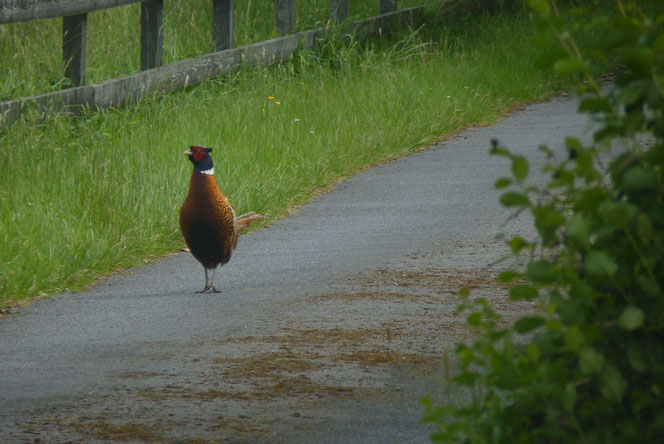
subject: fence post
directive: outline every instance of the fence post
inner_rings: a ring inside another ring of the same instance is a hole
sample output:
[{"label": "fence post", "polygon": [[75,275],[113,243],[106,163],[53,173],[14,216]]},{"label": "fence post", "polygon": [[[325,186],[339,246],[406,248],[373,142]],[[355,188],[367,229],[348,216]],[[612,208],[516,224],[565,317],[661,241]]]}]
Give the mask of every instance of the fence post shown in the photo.
[{"label": "fence post", "polygon": [[141,70],[147,70],[163,65],[163,45],[162,22],[163,0],[150,0],[141,2]]},{"label": "fence post", "polygon": [[276,5],[276,23],[277,33],[280,35],[286,35],[294,32],[296,28],[296,0],[277,0]]},{"label": "fence post", "polygon": [[392,12],[395,12],[397,9],[397,0],[380,0],[380,14],[384,14]]},{"label": "fence post", "polygon": [[219,51],[232,48],[233,44],[234,20],[233,22],[234,8],[234,0],[213,0],[213,38],[216,51]]},{"label": "fence post", "polygon": [[329,14],[330,18],[333,22],[338,22],[346,20],[348,17],[348,0],[330,0],[330,10]]},{"label": "fence post", "polygon": [[63,17],[63,57],[64,73],[65,77],[72,79],[73,85],[78,86],[84,85],[86,81],[86,58],[87,36],[87,13]]}]

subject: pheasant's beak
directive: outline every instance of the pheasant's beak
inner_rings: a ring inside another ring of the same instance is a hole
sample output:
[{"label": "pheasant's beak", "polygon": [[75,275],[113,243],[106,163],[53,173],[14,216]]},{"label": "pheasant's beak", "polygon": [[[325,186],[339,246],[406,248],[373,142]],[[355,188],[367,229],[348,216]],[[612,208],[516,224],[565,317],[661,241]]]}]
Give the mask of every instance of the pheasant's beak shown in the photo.
[{"label": "pheasant's beak", "polygon": [[193,154],[189,148],[188,150],[183,153],[185,155],[193,155]]}]

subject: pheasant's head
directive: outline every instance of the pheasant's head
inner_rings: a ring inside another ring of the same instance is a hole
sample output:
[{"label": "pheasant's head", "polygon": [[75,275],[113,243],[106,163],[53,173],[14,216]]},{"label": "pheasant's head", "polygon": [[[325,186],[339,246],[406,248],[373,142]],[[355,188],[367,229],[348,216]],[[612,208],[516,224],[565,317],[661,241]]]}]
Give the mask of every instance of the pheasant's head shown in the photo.
[{"label": "pheasant's head", "polygon": [[184,154],[188,156],[189,160],[194,164],[194,171],[201,172],[209,174],[213,174],[213,164],[210,152],[212,152],[212,148],[208,148],[200,146],[191,146]]}]

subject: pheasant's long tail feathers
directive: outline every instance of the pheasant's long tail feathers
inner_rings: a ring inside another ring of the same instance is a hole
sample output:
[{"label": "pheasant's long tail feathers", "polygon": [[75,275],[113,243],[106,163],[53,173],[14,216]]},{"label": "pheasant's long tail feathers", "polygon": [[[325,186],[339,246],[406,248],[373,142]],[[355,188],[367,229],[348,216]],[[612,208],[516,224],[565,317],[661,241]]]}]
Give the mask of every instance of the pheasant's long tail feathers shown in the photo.
[{"label": "pheasant's long tail feathers", "polygon": [[238,217],[237,218],[237,232],[239,233],[246,229],[250,223],[257,220],[262,219],[262,216],[252,211],[253,212],[246,213]]}]

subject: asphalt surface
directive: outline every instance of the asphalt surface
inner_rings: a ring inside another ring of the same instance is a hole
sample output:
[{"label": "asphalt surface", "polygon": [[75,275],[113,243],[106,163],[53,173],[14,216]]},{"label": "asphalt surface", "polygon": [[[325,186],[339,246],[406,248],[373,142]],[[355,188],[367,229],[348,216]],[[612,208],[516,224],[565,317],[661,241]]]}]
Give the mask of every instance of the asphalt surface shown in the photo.
[{"label": "asphalt surface", "polygon": [[505,263],[496,263],[507,251],[502,235],[533,232],[527,216],[507,221],[510,213],[499,206],[493,181],[510,173],[508,161],[487,155],[491,138],[529,157],[535,181],[544,159],[536,148],[543,143],[564,156],[563,139],[569,135],[589,137],[589,121],[576,113],[576,101],[563,97],[545,103],[530,105],[490,127],[470,129],[443,143],[355,176],[270,227],[241,237],[232,261],[217,273],[219,294],[195,294],[204,284],[202,267],[187,253],[172,255],[151,265],[110,277],[84,293],[60,295],[36,302],[0,319],[0,442],[124,441],[129,442],[426,442],[432,428],[419,424],[421,396],[442,396],[441,355],[469,335],[455,309],[458,300],[454,293],[461,285],[492,298],[508,318],[529,308],[505,301],[504,290],[491,280]]}]

